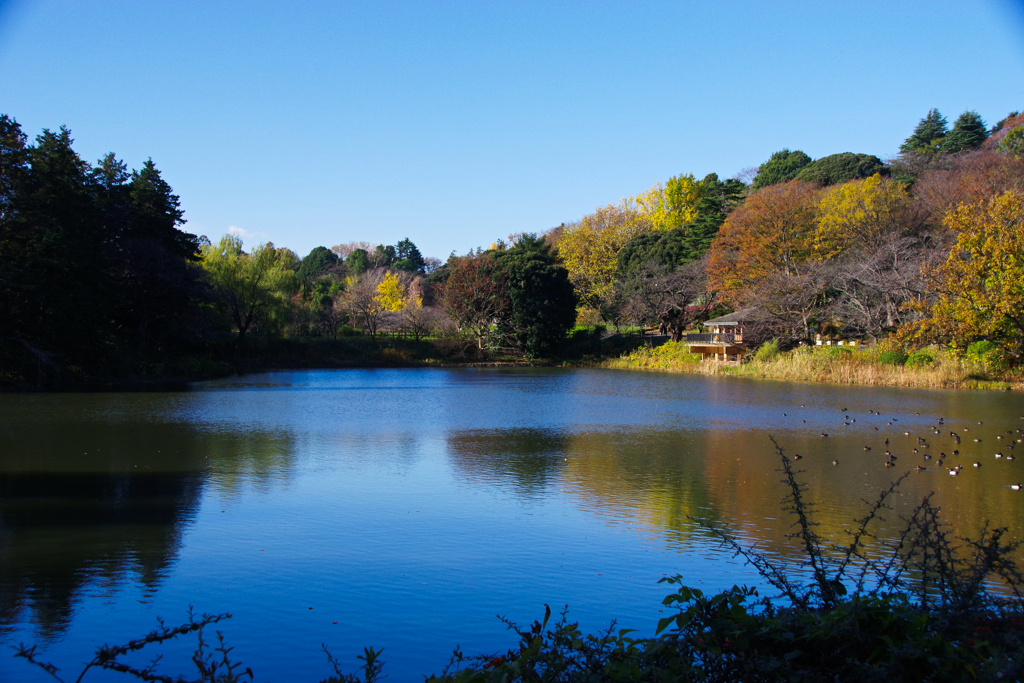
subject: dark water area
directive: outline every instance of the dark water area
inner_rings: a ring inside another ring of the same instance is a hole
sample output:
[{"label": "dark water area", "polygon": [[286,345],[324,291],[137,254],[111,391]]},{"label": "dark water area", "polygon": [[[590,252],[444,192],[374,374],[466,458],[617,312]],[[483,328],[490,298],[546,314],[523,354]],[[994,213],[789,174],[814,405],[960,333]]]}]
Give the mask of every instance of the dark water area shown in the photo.
[{"label": "dark water area", "polygon": [[[456,644],[469,654],[504,650],[516,641],[496,617],[500,613],[524,625],[562,606],[589,631],[617,623],[652,634],[666,589],[657,579],[679,573],[688,584],[710,590],[764,582],[694,520],[711,521],[780,560],[794,555],[772,437],[799,461],[822,533],[840,542],[865,505],[904,471],[912,470],[877,532],[881,543],[898,533],[901,520],[930,492],[956,535],[971,535],[985,524],[1008,527],[1010,539],[1024,538],[1024,493],[1009,488],[1024,479],[1024,400],[1012,393],[863,388],[597,370],[491,369],[406,369],[279,372],[199,383],[179,392],[0,395],[0,647],[34,642],[69,675],[99,646],[144,635],[163,617],[170,625],[185,621],[187,610],[235,615],[218,627],[259,681],[319,681],[331,673],[320,643],[353,670],[363,646],[383,647],[389,680],[413,680],[442,668]],[[0,681],[48,680],[9,650],[0,656]],[[194,639],[150,652],[164,655],[164,673],[185,673]],[[896,468],[884,468],[886,449],[898,457]],[[965,465],[958,477],[947,474],[954,464]],[[90,675],[91,680],[118,680],[117,675]]]}]

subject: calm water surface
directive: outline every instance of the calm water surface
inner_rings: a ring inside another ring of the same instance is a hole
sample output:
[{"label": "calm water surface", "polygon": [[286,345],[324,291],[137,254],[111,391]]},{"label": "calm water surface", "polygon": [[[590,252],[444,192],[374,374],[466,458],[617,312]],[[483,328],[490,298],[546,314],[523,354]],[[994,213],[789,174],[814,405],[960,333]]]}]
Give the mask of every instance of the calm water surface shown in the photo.
[{"label": "calm water surface", "polygon": [[[850,522],[895,476],[919,464],[933,468],[911,474],[879,535],[894,534],[900,520],[929,491],[957,533],[970,533],[987,519],[1024,538],[1024,495],[1008,487],[1024,479],[1024,443],[1019,462],[993,458],[1023,436],[1024,401],[1012,393],[870,389],[596,370],[409,370],[279,372],[201,383],[182,393],[0,395],[0,645],[35,642],[67,673],[88,659],[97,645],[135,638],[156,626],[156,617],[183,623],[189,604],[199,612],[234,614],[220,629],[261,681],[318,681],[330,674],[320,643],[353,669],[363,646],[384,647],[390,680],[421,680],[421,674],[441,670],[455,644],[469,654],[502,650],[515,643],[497,613],[524,624],[563,604],[590,631],[617,622],[651,634],[667,589],[657,579],[679,572],[693,586],[714,590],[761,580],[690,519],[700,518],[725,527],[771,554],[789,555],[789,520],[778,511],[782,490],[770,435],[800,460],[823,532],[840,538]],[[0,681],[47,680],[22,661],[0,653]],[[962,433],[961,455],[945,461],[966,466],[957,478],[934,466],[939,452],[951,452],[950,430]],[[164,648],[166,674],[184,671],[192,643]],[[883,468],[886,437],[900,467]],[[929,430],[940,416],[946,420],[941,437]],[[914,455],[918,435],[931,445]]]}]

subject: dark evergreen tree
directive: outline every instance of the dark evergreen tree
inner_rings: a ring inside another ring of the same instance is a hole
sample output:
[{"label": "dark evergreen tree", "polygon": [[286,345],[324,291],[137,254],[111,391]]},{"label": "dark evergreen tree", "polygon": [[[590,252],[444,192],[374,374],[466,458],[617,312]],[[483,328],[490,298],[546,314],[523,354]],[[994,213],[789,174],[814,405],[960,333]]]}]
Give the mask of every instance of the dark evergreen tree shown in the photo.
[{"label": "dark evergreen tree", "polygon": [[911,136],[906,139],[899,149],[901,153],[929,154],[939,151],[942,140],[947,132],[948,121],[937,109],[932,108],[924,118],[920,120]]},{"label": "dark evergreen tree", "polygon": [[17,121],[5,114],[0,116],[0,231],[5,222],[13,220],[12,214],[14,198],[24,183],[28,173],[28,153],[26,143],[26,137]]},{"label": "dark evergreen tree", "polygon": [[320,275],[337,264],[340,258],[327,248],[323,246],[318,246],[311,251],[301,262],[297,272],[300,282],[305,283],[309,283],[313,281]]},{"label": "dark evergreen tree", "polygon": [[115,278],[120,295],[113,310],[120,338],[142,353],[169,352],[187,347],[203,335],[202,316],[195,315],[196,308],[208,295],[202,273],[196,264],[199,260],[199,238],[181,230],[184,220],[179,198],[150,159],[126,178],[124,165],[109,153],[93,171],[107,229],[116,236],[117,250]]},{"label": "dark evergreen tree", "polygon": [[[616,275],[619,280],[625,278],[652,259],[653,248],[665,234],[661,232],[651,232],[636,236],[627,242],[619,251],[617,255],[617,262]],[[682,231],[686,228],[675,228],[674,231]]]},{"label": "dark evergreen tree", "polygon": [[801,150],[791,151],[787,148],[772,154],[771,158],[759,166],[757,174],[753,182],[753,187],[757,189],[767,186],[785,182],[792,180],[803,167],[811,163],[811,158]]},{"label": "dark evergreen tree", "polygon": [[526,234],[519,238],[511,248],[494,254],[501,272],[506,280],[511,304],[507,319],[501,324],[510,339],[530,357],[546,356],[555,353],[575,323],[577,299],[566,269],[558,263],[553,251],[544,239],[532,234]]},{"label": "dark evergreen tree", "polygon": [[397,269],[412,273],[418,273],[423,272],[425,265],[425,261],[420,251],[412,241],[406,238],[395,244],[395,259],[393,266]]},{"label": "dark evergreen tree", "polygon": [[823,186],[843,183],[851,180],[867,178],[877,173],[888,174],[888,168],[879,158],[873,155],[852,153],[846,152],[823,157],[805,167],[796,175],[795,179],[807,182],[813,182]]},{"label": "dark evergreen tree", "polygon": [[953,154],[980,147],[988,135],[984,122],[978,113],[973,111],[966,111],[956,119],[951,131],[943,139],[940,146],[942,152]]},{"label": "dark evergreen tree", "polygon": [[194,235],[178,229],[184,224],[184,213],[180,207],[180,199],[162,177],[152,160],[148,159],[140,170],[132,172],[129,188],[132,210],[132,220],[131,237],[155,240],[171,255],[182,260],[198,261],[198,238]]},{"label": "dark evergreen tree", "polygon": [[687,239],[689,246],[691,259],[698,258],[707,252],[728,212],[740,204],[747,190],[746,186],[736,178],[720,181],[716,173],[710,173],[701,182],[701,198],[697,206],[698,216],[693,222]]},{"label": "dark evergreen tree", "polygon": [[110,153],[93,168],[74,152],[69,130],[45,131],[29,147],[13,119],[0,115],[0,366],[7,369],[1,381],[36,380],[39,385],[51,383],[59,370],[63,384],[129,370],[144,360],[138,353],[164,353],[192,342],[203,316],[197,311],[205,290],[201,273],[195,263],[198,239],[178,229],[183,219],[178,200],[150,160],[140,171],[129,174],[125,165]]},{"label": "dark evergreen tree", "polygon": [[349,255],[345,261],[345,265],[350,272],[356,275],[362,274],[369,269],[371,265],[369,256],[366,250],[362,249],[355,249]]},{"label": "dark evergreen tree", "polygon": [[44,131],[33,146],[25,147],[25,164],[4,182],[14,189],[8,199],[0,236],[0,272],[4,273],[3,313],[0,317],[0,337],[10,344],[5,349],[15,368],[44,370],[48,367],[76,368],[79,375],[103,366],[110,340],[109,310],[117,293],[110,276],[110,236],[104,233],[102,215],[94,199],[89,165],[74,152],[69,131],[64,127],[58,132]]}]

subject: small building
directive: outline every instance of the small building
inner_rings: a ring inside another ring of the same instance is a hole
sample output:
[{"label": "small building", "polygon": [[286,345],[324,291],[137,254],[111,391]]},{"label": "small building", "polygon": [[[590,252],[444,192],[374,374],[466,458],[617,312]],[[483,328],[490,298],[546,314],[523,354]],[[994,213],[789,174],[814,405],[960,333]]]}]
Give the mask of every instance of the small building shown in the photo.
[{"label": "small building", "polygon": [[702,360],[727,361],[739,361],[749,349],[744,343],[744,323],[757,318],[758,308],[748,308],[707,321],[703,324],[708,332],[697,334],[686,334],[686,340],[690,353],[700,353]]}]

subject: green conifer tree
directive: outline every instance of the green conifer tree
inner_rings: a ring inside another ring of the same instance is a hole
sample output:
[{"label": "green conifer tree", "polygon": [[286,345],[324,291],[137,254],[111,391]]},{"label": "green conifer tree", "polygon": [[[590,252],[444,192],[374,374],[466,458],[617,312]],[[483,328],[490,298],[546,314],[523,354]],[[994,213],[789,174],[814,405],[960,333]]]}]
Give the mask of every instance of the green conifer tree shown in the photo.
[{"label": "green conifer tree", "polygon": [[965,111],[954,123],[953,129],[942,139],[941,150],[947,153],[956,153],[980,147],[988,135],[984,122],[978,113],[973,111]]}]

